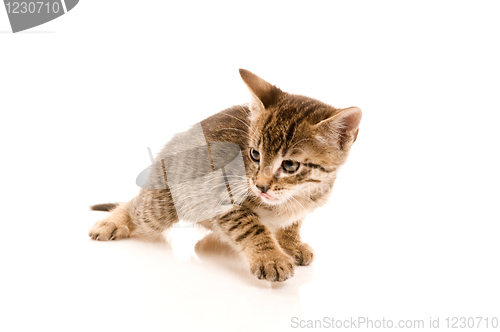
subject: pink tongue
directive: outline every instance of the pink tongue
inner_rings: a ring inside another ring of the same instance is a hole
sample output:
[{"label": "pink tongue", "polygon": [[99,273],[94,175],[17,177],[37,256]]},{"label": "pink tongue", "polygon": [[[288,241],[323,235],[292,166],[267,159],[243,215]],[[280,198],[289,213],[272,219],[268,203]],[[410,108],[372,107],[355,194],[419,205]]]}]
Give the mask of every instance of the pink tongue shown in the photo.
[{"label": "pink tongue", "polygon": [[259,196],[262,196],[268,198],[268,199],[272,199],[272,197],[266,193],[260,193]]}]

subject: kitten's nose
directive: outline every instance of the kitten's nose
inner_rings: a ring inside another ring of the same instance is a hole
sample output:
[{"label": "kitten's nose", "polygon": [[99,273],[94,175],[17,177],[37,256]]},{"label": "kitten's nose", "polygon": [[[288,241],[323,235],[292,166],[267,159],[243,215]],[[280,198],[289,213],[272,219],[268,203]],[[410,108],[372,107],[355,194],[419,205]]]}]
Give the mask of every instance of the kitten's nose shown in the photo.
[{"label": "kitten's nose", "polygon": [[268,190],[270,186],[268,185],[260,185],[256,184],[256,186],[262,193],[266,193]]}]

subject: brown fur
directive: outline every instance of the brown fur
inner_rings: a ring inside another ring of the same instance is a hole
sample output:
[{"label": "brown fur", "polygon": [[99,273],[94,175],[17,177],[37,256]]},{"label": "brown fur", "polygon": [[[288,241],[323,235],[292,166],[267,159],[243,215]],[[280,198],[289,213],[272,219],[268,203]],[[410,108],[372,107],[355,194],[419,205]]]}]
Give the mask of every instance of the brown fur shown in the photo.
[{"label": "brown fur", "polygon": [[[305,216],[316,208],[325,204],[332,190],[338,168],[345,162],[351,147],[357,136],[361,114],[360,108],[337,109],[315,99],[286,93],[246,70],[239,70],[253,97],[248,106],[237,106],[213,115],[200,123],[207,142],[229,142],[237,144],[241,150],[245,166],[248,189],[244,200],[236,205],[231,198],[232,207],[214,217],[195,222],[212,230],[220,240],[228,243],[245,257],[250,266],[250,271],[258,278],[273,281],[283,281],[294,275],[294,265],[308,265],[314,260],[314,250],[300,240],[300,227]],[[107,217],[90,229],[89,234],[95,240],[112,240],[127,237],[133,234],[156,237],[179,220],[168,183],[166,189],[141,189],[140,193],[129,202],[118,205]],[[293,174],[288,173],[281,167],[283,159],[300,163],[299,169]],[[257,162],[250,158],[251,148],[259,152],[261,159]],[[262,198],[257,186],[266,190],[272,199]],[[101,210],[111,206],[97,205]],[[210,167],[215,170],[213,160]],[[163,172],[165,168],[162,158]]]},{"label": "brown fur", "polygon": [[105,204],[100,204],[92,205],[90,208],[91,210],[96,211],[103,211],[108,212],[115,208],[120,204],[118,203],[103,203]]}]

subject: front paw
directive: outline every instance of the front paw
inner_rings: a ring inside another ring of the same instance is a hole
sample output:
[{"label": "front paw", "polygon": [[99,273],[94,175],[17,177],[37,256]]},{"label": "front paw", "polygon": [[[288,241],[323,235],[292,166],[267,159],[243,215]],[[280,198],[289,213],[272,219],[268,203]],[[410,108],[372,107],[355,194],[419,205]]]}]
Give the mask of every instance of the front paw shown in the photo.
[{"label": "front paw", "polygon": [[281,282],[286,280],[294,275],[294,270],[293,259],[286,254],[278,251],[276,251],[271,254],[264,255],[254,258],[251,264],[251,272],[259,279],[264,279],[270,281],[277,282]]},{"label": "front paw", "polygon": [[296,265],[301,266],[306,266],[310,264],[311,264],[314,259],[315,255],[314,251],[310,245],[306,243],[301,243],[298,245],[290,249],[290,248],[285,249],[286,252],[294,258],[295,262]]}]

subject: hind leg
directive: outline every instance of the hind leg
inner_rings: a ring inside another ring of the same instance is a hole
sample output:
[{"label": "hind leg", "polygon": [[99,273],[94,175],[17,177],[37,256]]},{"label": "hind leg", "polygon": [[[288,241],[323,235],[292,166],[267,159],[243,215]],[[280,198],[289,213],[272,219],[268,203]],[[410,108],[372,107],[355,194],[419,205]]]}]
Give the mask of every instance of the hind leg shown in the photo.
[{"label": "hind leg", "polygon": [[122,203],[112,210],[107,217],[99,221],[90,229],[88,234],[92,239],[101,241],[116,240],[130,237],[131,233],[135,230],[135,225],[131,221],[129,211],[130,201],[125,203]]},{"label": "hind leg", "polygon": [[169,189],[141,189],[140,193],[134,199],[129,202],[121,204],[110,212],[109,216],[98,222],[89,230],[89,236],[94,239],[103,241],[127,238],[133,236],[145,237],[153,239],[159,239],[163,231],[170,227],[179,220],[176,211]]},{"label": "hind leg", "polygon": [[163,239],[162,232],[169,228],[179,220],[170,191],[167,186],[167,189],[141,189],[140,193],[131,201],[129,213],[134,227],[133,232],[134,236],[144,237],[156,240]]}]

